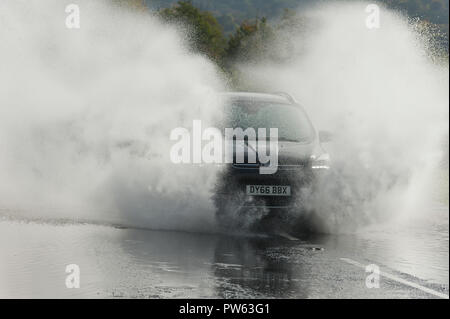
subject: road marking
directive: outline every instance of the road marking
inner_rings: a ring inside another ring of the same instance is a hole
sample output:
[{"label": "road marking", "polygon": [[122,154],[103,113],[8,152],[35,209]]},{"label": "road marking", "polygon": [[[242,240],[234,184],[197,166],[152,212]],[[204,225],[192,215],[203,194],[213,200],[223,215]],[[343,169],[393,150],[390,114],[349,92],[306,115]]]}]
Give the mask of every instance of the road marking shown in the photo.
[{"label": "road marking", "polygon": [[[391,274],[381,271],[380,270],[380,275],[395,281],[402,284],[418,289],[429,294],[431,294],[438,297],[446,299],[450,299],[448,295],[434,290],[415,283],[410,282],[406,280]],[[358,262],[348,258],[340,258],[340,260],[361,268],[365,269],[367,267],[366,266]]]},{"label": "road marking", "polygon": [[279,233],[274,234],[277,235],[285,239],[287,239],[293,241],[297,241],[300,239],[295,237],[294,237],[290,235],[287,233],[283,232],[279,232]]}]

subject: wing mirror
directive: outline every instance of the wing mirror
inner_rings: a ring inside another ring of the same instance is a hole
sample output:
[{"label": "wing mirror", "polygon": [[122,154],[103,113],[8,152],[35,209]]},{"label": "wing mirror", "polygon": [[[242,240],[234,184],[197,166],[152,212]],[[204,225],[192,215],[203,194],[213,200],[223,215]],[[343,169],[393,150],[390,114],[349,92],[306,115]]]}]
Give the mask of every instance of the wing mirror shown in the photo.
[{"label": "wing mirror", "polygon": [[327,143],[332,141],[332,137],[333,137],[331,132],[325,131],[320,131],[318,132],[319,140],[322,143]]}]

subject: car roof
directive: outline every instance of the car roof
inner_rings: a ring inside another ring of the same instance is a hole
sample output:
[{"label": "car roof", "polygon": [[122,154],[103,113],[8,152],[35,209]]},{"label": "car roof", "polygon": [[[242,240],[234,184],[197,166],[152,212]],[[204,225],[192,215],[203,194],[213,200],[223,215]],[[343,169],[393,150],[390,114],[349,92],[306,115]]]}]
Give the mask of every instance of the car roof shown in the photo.
[{"label": "car roof", "polygon": [[269,93],[247,92],[225,92],[220,94],[224,97],[232,99],[241,100],[263,101],[270,102],[288,104],[292,104],[296,101],[289,95],[285,93],[275,93],[271,94]]}]

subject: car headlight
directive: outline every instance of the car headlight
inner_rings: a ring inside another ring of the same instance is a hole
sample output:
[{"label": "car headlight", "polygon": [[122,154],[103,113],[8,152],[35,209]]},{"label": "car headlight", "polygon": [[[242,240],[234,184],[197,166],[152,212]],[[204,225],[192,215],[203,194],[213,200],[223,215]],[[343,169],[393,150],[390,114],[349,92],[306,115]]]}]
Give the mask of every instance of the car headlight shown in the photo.
[{"label": "car headlight", "polygon": [[330,157],[328,153],[324,153],[317,157],[313,155],[311,157],[312,162],[311,164],[311,168],[315,170],[326,170],[330,169]]}]

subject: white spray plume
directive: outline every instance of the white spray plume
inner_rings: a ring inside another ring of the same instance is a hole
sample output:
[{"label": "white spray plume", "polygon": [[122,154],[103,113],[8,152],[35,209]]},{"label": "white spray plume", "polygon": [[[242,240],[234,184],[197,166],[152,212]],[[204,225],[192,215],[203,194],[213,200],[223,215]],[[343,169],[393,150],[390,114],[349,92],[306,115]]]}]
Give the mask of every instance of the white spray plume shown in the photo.
[{"label": "white spray plume", "polygon": [[[83,219],[123,223],[137,226],[191,230],[211,230],[214,225],[214,209],[210,191],[215,183],[216,169],[171,165],[168,157],[170,144],[169,131],[177,126],[190,127],[193,118],[210,120],[216,108],[212,92],[223,90],[224,82],[212,63],[203,57],[190,53],[181,34],[152,16],[126,11],[102,1],[77,1],[81,11],[81,29],[73,30],[65,28],[65,5],[59,1],[30,1],[4,0],[0,3],[0,151],[0,208],[24,211],[27,217]],[[287,62],[249,64],[238,66],[250,85],[268,91],[288,91],[300,99],[318,128],[332,131],[335,137],[331,151],[337,170],[337,178],[323,187],[312,205],[322,219],[324,231],[339,232],[348,224],[394,217],[403,220],[422,210],[430,183],[430,171],[439,160],[441,134],[448,134],[448,66],[432,64],[422,38],[403,17],[383,9],[381,13],[381,28],[372,30],[365,27],[366,4],[353,2],[321,6],[302,13],[308,23],[306,32],[284,35],[272,46],[278,50],[288,38],[292,50]]]},{"label": "white spray plume", "polygon": [[366,25],[368,3],[349,2],[343,3],[323,4],[298,13],[298,18],[302,26],[301,30],[285,28],[278,30],[276,40],[271,45],[273,52],[267,56],[282,55],[282,59],[263,59],[257,63],[237,65],[242,81],[264,91],[286,91],[292,94],[303,104],[317,128],[330,131],[334,134],[334,142],[326,146],[332,155],[336,177],[325,183],[312,206],[321,219],[322,231],[331,232],[345,231],[368,222],[397,220],[404,221],[430,212],[430,191],[434,183],[432,171],[439,165],[442,154],[442,141],[448,134],[448,109],[449,93],[448,62],[436,63],[429,46],[430,40],[420,30],[406,18],[380,6],[380,28],[370,29]]},{"label": "white spray plume", "polygon": [[185,44],[185,36],[153,16],[116,7],[107,1],[77,1],[80,11],[80,29],[66,29],[65,3],[58,1],[27,1],[7,0],[0,3],[0,151],[0,206],[12,215],[22,210],[27,218],[61,218],[124,223],[129,225],[155,228],[210,229],[214,222],[214,211],[209,191],[214,181],[214,170],[172,165],[169,159],[169,132],[176,127],[190,127],[193,118],[207,120],[212,116],[214,108],[213,92],[222,90],[222,80],[213,63],[201,56],[190,53]]}]

